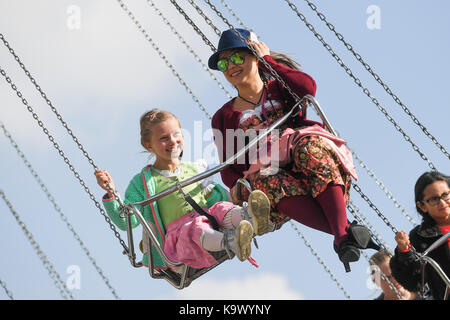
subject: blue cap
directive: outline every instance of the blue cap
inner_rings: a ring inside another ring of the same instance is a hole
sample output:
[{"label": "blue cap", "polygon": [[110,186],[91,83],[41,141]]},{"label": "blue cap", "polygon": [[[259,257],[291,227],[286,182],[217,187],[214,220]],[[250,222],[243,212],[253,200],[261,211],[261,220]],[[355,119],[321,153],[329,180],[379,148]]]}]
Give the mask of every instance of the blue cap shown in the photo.
[{"label": "blue cap", "polygon": [[[217,51],[209,58],[208,63],[209,68],[214,70],[218,70],[217,63],[219,59],[219,55],[224,51],[232,49],[244,48],[248,48],[245,42],[243,42],[241,38],[237,35],[233,29],[228,29],[222,33],[219,42]],[[247,30],[237,28],[236,30],[246,39],[248,39],[251,33]]]}]

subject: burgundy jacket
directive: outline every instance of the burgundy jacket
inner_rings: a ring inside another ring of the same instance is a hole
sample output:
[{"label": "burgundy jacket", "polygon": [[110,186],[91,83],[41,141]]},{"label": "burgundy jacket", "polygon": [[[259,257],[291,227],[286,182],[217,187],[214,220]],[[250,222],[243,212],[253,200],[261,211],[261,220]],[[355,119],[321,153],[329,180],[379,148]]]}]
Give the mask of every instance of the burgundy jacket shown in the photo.
[{"label": "burgundy jacket", "polygon": [[[289,68],[277,62],[270,56],[266,54],[263,58],[281,77],[285,81],[286,85],[291,88],[300,98],[307,94],[314,96],[316,92],[316,84],[313,78],[301,71]],[[222,143],[218,143],[215,135],[215,141],[218,148],[218,153],[220,162],[224,162],[226,153],[226,143],[225,134],[227,129],[238,129],[240,120],[242,113],[233,108],[233,104],[234,98],[220,108],[214,115],[212,119],[212,128],[221,132],[223,139]],[[287,113],[295,102],[294,98],[288,92],[281,83],[276,80],[270,80],[267,84],[267,98],[270,99],[280,101]],[[239,164],[235,163],[220,172],[222,180],[227,187],[232,188],[238,179],[244,176],[243,172],[249,168],[249,164]],[[306,114],[302,114],[289,120],[288,126],[292,128],[297,128],[303,126],[307,126],[318,123],[306,119]],[[270,74],[264,64],[259,61],[259,67]],[[238,144],[235,137],[234,148],[236,153]]]}]

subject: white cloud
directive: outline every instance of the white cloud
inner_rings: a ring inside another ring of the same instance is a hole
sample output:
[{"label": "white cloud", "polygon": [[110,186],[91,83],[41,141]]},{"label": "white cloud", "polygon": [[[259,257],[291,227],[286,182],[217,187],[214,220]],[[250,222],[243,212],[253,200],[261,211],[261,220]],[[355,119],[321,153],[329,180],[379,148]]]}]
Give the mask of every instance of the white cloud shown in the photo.
[{"label": "white cloud", "polygon": [[199,299],[218,300],[229,300],[233,299],[240,300],[294,300],[303,299],[302,294],[294,289],[289,287],[288,279],[282,274],[270,273],[260,273],[255,275],[249,275],[240,279],[215,279],[211,278],[207,279],[197,279],[188,287],[177,293],[171,298],[178,299],[195,300]]}]

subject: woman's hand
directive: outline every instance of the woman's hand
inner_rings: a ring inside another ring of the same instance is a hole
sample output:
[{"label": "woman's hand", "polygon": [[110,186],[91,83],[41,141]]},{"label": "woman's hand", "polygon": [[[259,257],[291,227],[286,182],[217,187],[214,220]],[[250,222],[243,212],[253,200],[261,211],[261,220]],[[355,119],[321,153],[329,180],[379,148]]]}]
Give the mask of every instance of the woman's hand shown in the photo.
[{"label": "woman's hand", "polygon": [[410,247],[410,243],[409,238],[406,232],[405,231],[401,231],[396,233],[395,240],[397,242],[397,246],[398,250],[403,251],[405,251],[409,249]]},{"label": "woman's hand", "polygon": [[115,194],[110,191],[116,192],[115,191],[115,186],[112,178],[109,173],[105,170],[95,170],[94,174],[97,180],[98,185],[108,193],[109,198],[115,198]]},{"label": "woman's hand", "polygon": [[270,55],[270,50],[264,42],[256,42],[249,40],[249,43],[254,49],[258,54],[259,56],[263,57],[266,55]]},{"label": "woman's hand", "polygon": [[[250,194],[250,193],[247,188],[241,185],[235,184],[230,190],[230,194],[232,199],[234,203],[241,206],[243,201],[247,201]],[[237,188],[240,188],[240,194],[241,198],[239,198],[237,192]]]}]

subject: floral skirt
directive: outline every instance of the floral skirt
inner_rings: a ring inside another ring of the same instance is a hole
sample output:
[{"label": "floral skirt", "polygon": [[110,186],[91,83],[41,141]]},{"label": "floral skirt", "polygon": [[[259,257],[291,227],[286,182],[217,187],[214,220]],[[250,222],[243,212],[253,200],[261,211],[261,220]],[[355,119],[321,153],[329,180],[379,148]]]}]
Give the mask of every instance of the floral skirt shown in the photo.
[{"label": "floral skirt", "polygon": [[348,203],[351,183],[351,176],[343,167],[335,151],[320,136],[314,135],[304,137],[294,148],[292,156],[293,161],[283,168],[279,168],[275,174],[270,174],[271,167],[254,173],[250,173],[247,178],[253,189],[257,189],[262,191],[267,195],[271,202],[272,208],[272,219],[274,223],[278,223],[286,219],[284,215],[278,213],[276,207],[280,200],[285,197],[300,195],[310,195],[315,198],[326,189],[329,183],[331,183],[343,186],[345,202]]}]

